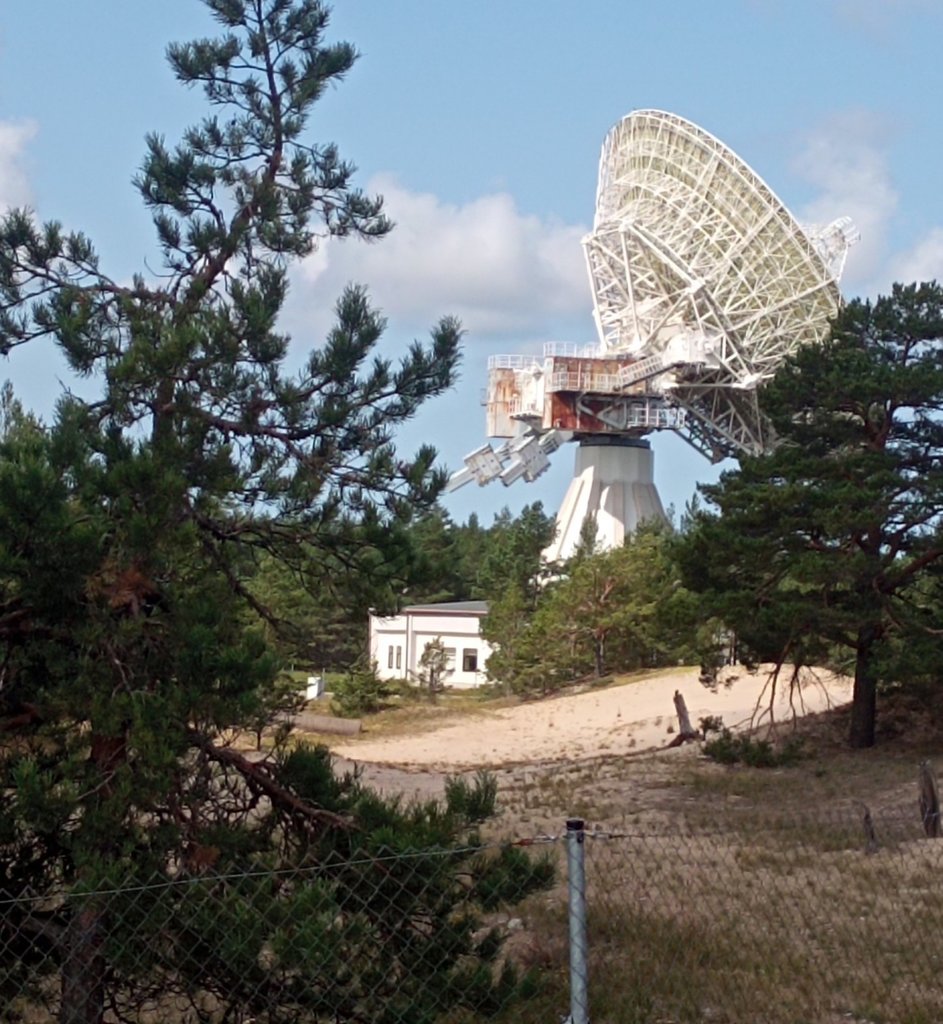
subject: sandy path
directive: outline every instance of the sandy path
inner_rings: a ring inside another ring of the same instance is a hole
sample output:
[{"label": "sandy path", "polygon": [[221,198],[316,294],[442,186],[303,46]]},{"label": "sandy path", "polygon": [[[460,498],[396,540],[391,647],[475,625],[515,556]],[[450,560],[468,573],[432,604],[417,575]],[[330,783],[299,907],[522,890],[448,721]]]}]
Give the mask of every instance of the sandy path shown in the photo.
[{"label": "sandy path", "polygon": [[[751,675],[741,670],[732,683],[711,692],[698,682],[696,669],[684,669],[629,684],[527,704],[461,720],[420,734],[371,739],[368,730],[356,739],[331,743],[334,753],[355,761],[448,771],[546,761],[576,760],[608,754],[624,754],[667,745],[677,728],[672,698],[676,689],[683,693],[694,727],[704,715],[720,716],[729,727],[748,725],[762,697],[763,707],[769,704],[765,672]],[[851,680],[822,673],[806,677],[793,702],[798,713],[820,711],[850,700]],[[772,711],[777,722],[792,716],[788,692],[778,694]]]}]

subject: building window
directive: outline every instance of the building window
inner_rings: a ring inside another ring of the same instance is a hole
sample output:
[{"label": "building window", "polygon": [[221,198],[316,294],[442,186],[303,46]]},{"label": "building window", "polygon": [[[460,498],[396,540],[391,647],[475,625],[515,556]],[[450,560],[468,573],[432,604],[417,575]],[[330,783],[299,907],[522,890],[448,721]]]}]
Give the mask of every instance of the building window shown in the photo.
[{"label": "building window", "polygon": [[399,671],[402,667],[402,647],[397,645],[396,650],[396,669]]},{"label": "building window", "polygon": [[388,649],[388,668],[392,670],[394,663],[394,649],[391,644]]},{"label": "building window", "polygon": [[463,671],[468,672],[477,672],[478,668],[478,654],[477,649],[463,649]]},{"label": "building window", "polygon": [[444,651],[446,658],[446,669],[454,669],[456,662],[456,648],[448,647],[444,649]]}]

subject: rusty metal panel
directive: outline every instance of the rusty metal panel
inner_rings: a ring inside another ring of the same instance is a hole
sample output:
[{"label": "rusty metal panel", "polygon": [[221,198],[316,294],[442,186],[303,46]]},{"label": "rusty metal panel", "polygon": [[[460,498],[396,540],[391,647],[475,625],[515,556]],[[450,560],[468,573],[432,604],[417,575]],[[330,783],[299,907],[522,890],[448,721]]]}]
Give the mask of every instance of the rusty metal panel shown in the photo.
[{"label": "rusty metal panel", "polygon": [[558,393],[550,394],[546,406],[543,426],[548,429],[553,428],[587,434],[614,434],[632,437],[639,437],[653,430],[680,429],[685,423],[684,411],[668,404],[658,396],[588,394]]},{"label": "rusty metal panel", "polygon": [[549,395],[544,426],[585,433],[617,433],[594,415],[593,411],[600,410],[609,404],[607,398],[595,401],[590,397],[585,397],[580,401],[576,394],[559,392]]},{"label": "rusty metal panel", "polygon": [[[634,361],[623,357],[619,359],[570,356],[554,356],[545,363],[544,387],[536,397],[532,388],[524,393],[529,380],[515,367],[489,367],[486,400],[487,436],[498,438],[514,438],[520,431],[520,421],[537,415],[544,429],[574,430],[587,433],[620,433],[618,429],[598,418],[598,413],[624,403],[629,398],[651,394],[645,382],[623,387],[619,380],[619,370]],[[531,408],[536,398],[541,408]]]},{"label": "rusty metal panel", "polygon": [[554,356],[548,360],[548,392],[588,393],[618,395],[629,393],[638,394],[646,392],[646,384],[642,382],[625,387],[620,381],[620,371],[637,361],[622,355],[619,359],[567,356]]},{"label": "rusty metal panel", "polygon": [[521,394],[517,375],[512,368],[491,368],[488,372],[488,383],[486,403],[486,431],[488,437],[513,437],[517,432],[515,422],[511,417],[519,414],[521,407]]}]

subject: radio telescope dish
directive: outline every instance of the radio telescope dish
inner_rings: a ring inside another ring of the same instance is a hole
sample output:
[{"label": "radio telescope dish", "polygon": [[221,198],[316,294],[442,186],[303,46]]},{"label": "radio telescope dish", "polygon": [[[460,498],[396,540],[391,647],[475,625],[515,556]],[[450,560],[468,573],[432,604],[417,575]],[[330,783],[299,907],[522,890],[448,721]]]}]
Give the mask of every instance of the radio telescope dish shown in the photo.
[{"label": "radio telescope dish", "polygon": [[664,516],[652,476],[653,456],[647,435],[672,429],[714,462],[731,455],[762,452],[774,442],[759,406],[758,389],[801,346],[824,338],[840,304],[839,281],[849,246],[859,238],[850,219],[841,218],[824,227],[802,228],[768,186],[741,160],[713,136],[681,117],[652,109],[630,113],[609,132],[602,149],[593,231],[584,239],[599,343],[588,348],[565,344],[546,344],[543,356],[494,356],[489,359],[486,418],[489,437],[507,439],[495,449],[487,444],[471,453],[449,482],[450,490],[470,482],[534,480],[548,467],[548,456],[568,440],[578,444],[574,477],[557,517],[557,537],[545,553],[549,561],[565,560],[577,549],[588,516],[597,523],[597,540],[605,547],[617,546],[641,521]]},{"label": "radio telescope dish", "polygon": [[653,109],[631,112],[611,130],[603,145],[593,231],[584,241],[602,350],[610,357],[630,357],[637,361],[632,380],[647,379],[650,387],[687,413],[681,435],[714,460],[740,452],[761,452],[770,441],[758,406],[756,386],[771,377],[784,358],[803,345],[823,337],[840,303],[837,282],[848,247],[858,238],[846,217],[822,229],[804,230],[763,180],[715,137],[681,117]]}]

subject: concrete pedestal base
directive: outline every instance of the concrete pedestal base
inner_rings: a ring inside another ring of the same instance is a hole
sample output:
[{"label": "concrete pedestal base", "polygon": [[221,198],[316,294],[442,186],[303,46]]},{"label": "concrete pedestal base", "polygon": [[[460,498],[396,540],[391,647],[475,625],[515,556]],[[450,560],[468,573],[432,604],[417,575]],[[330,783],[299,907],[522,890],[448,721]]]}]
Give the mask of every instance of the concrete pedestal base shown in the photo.
[{"label": "concrete pedestal base", "polygon": [[555,540],[543,553],[549,561],[563,561],[572,556],[577,547],[584,521],[588,515],[596,515],[597,544],[606,550],[621,546],[626,536],[646,520],[665,519],[664,511],[653,481],[653,454],[647,441],[605,438],[598,441],[582,441],[577,451],[574,477],[567,491],[557,517],[557,534]]}]

